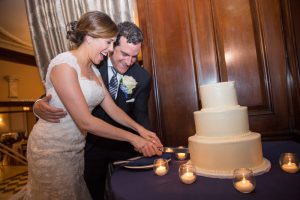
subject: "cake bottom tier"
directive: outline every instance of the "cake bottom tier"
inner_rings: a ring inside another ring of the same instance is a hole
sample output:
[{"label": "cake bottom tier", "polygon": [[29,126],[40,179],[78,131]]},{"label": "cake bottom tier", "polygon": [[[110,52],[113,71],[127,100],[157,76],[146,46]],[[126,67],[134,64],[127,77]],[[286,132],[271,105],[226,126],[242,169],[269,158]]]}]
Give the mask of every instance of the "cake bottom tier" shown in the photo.
[{"label": "cake bottom tier", "polygon": [[233,178],[233,170],[239,168],[243,167],[252,169],[255,175],[262,174],[269,171],[271,166],[270,162],[267,159],[263,158],[262,149],[261,138],[259,133],[250,132],[244,135],[236,137],[224,138],[209,137],[193,136],[189,137],[189,142],[190,162],[194,165],[196,169],[196,173],[203,176],[217,178]]}]

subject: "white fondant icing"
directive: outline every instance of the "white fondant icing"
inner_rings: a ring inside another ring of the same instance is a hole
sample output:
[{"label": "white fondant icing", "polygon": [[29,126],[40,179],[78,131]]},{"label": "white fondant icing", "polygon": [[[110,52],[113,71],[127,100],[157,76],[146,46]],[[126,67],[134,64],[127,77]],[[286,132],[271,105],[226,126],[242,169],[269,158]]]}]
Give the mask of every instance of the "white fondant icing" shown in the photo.
[{"label": "white fondant icing", "polygon": [[[224,171],[219,171],[202,169],[198,167],[195,167],[197,175],[202,176],[213,178],[234,178],[233,173],[234,170]],[[264,158],[263,157],[263,161],[261,165],[250,168],[255,176],[263,174],[269,171],[271,167],[271,165],[270,161]],[[191,160],[187,163],[194,165]]]},{"label": "white fondant icing", "polygon": [[196,130],[196,134],[200,136],[215,137],[233,136],[249,132],[248,116],[247,111],[247,107],[236,106],[232,109],[228,109],[220,111],[209,111],[203,110],[194,112],[194,117]]},{"label": "white fondant icing", "polygon": [[230,81],[232,82],[223,82],[205,85],[200,86],[200,96],[201,100],[202,108],[215,108],[227,106],[233,106],[238,105],[236,93],[234,85],[234,81]]},{"label": "white fondant icing", "polygon": [[203,108],[199,111],[194,112],[194,117],[196,129],[196,135],[189,137],[189,150],[191,159],[190,161],[195,167],[198,175],[217,178],[232,178],[234,169],[245,167],[253,170],[255,175],[261,174],[269,171],[271,165],[269,161],[263,158],[261,141],[261,137],[259,133],[250,132],[248,118],[247,107],[239,106],[237,102],[236,92],[234,86],[234,82],[223,82],[214,84],[206,85],[200,87],[200,91],[202,106]]}]

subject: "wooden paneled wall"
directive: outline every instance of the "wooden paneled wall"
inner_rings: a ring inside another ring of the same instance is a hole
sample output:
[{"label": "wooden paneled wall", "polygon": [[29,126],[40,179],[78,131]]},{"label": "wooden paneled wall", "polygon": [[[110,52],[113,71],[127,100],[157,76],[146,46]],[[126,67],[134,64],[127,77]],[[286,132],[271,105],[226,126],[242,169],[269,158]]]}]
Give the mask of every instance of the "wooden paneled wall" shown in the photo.
[{"label": "wooden paneled wall", "polygon": [[291,96],[290,101],[290,110],[291,116],[290,125],[292,133],[297,137],[298,141],[300,141],[300,11],[300,1],[296,0],[283,0],[282,3],[283,18],[286,46],[288,66],[289,66],[287,71],[288,75],[288,88]]},{"label": "wooden paneled wall", "polygon": [[[235,81],[239,104],[248,107],[250,130],[262,133],[263,138],[286,138],[291,137],[292,130],[296,130],[296,116],[299,116],[299,62],[296,53],[295,29],[300,27],[295,27],[293,19],[288,13],[294,12],[294,15],[298,15],[291,4],[299,4],[294,1],[267,0],[139,0],[138,5],[141,27],[145,35],[145,40],[143,48],[143,55],[144,67],[153,74],[153,93],[150,103],[152,123],[165,145],[187,145],[188,137],[195,134],[193,112],[201,109],[201,101],[199,97],[200,86],[204,84],[223,81]],[[294,64],[290,66],[290,59]],[[283,31],[286,26],[288,31]],[[292,60],[289,55],[293,54]]]}]

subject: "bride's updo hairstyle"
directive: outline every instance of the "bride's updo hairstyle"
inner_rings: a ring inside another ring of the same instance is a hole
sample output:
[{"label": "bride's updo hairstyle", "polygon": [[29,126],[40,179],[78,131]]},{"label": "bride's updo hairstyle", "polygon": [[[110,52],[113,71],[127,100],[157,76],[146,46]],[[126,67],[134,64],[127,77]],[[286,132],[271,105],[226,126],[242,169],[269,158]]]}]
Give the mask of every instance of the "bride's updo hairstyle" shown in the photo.
[{"label": "bride's updo hairstyle", "polygon": [[117,26],[110,17],[106,14],[102,12],[98,11],[91,11],[93,12],[88,12],[82,15],[78,21],[74,21],[67,24],[67,39],[71,41],[76,47],[80,46],[83,42],[86,35],[88,35],[94,38],[110,38],[116,36],[118,32],[118,30]]}]

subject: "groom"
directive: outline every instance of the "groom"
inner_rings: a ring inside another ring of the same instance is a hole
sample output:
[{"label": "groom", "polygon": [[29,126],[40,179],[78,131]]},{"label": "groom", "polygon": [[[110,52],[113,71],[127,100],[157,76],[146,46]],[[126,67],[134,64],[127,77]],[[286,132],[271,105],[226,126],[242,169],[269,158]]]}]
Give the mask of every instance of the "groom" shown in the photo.
[{"label": "groom", "polygon": [[[151,76],[136,62],[138,54],[141,49],[141,44],[143,41],[143,35],[140,29],[135,24],[128,22],[124,22],[118,25],[119,33],[114,44],[114,49],[112,53],[99,67],[100,72],[104,82],[110,92],[112,89],[112,80],[114,73],[114,69],[117,73],[118,84],[119,86],[115,95],[111,94],[117,105],[123,110],[132,118],[137,122],[149,130],[150,126],[148,115],[148,101],[150,93]],[[121,160],[136,156],[136,151],[134,151],[133,146],[126,142],[122,142],[98,137],[92,134],[88,134],[87,136],[85,152],[85,179],[91,194],[94,200],[103,199],[103,191],[99,191],[104,189],[108,166],[109,163],[117,160]],[[100,118],[113,125],[116,125],[125,129],[111,119],[103,110],[99,105],[93,110],[92,114]],[[133,87],[132,91],[123,91],[122,89],[127,82],[131,82]],[[137,82],[135,86],[134,82]]]},{"label": "groom", "polygon": [[[123,22],[118,25],[119,31],[114,45],[114,49],[111,55],[98,66],[100,72],[103,80],[108,90],[118,106],[137,122],[149,130],[150,124],[148,116],[148,101],[150,93],[151,77],[137,62],[137,56],[140,51],[143,40],[143,35],[140,29],[134,24],[130,22]],[[99,200],[104,198],[105,182],[109,163],[117,160],[121,160],[136,156],[136,152],[130,143],[112,140],[96,136],[92,134],[88,134],[86,139],[85,156],[85,181],[94,200]],[[34,104],[34,111],[42,118],[49,121],[57,121],[60,117],[64,116],[64,111],[51,107],[47,103],[49,97]],[[92,114],[97,117],[113,125],[126,129],[112,120],[103,110],[99,105],[93,110]]]}]

